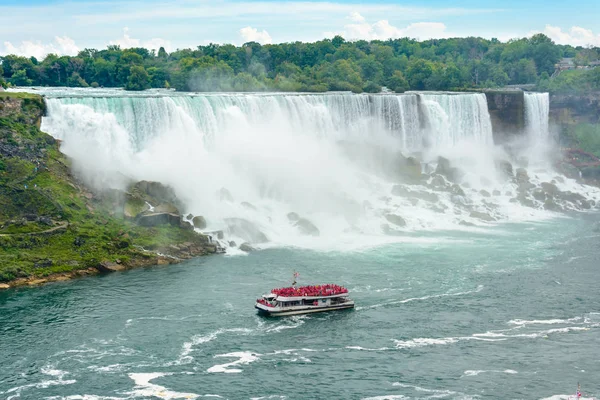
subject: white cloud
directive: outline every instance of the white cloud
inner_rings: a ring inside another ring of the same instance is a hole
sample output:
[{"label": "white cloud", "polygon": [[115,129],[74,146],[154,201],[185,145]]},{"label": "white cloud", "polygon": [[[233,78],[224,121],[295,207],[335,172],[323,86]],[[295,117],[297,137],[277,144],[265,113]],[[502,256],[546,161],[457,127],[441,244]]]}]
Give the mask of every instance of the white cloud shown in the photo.
[{"label": "white cloud", "polygon": [[[595,46],[600,46],[600,34],[594,34],[592,30],[576,26],[571,27],[569,31],[564,31],[559,27],[548,25],[546,25],[544,30],[541,33],[543,33],[559,44],[569,44],[575,46],[586,46],[590,45]],[[540,32],[532,32],[531,34],[539,33]]]},{"label": "white cloud", "polygon": [[241,36],[245,42],[249,42],[253,41],[262,44],[272,44],[272,38],[266,30],[258,31],[258,29],[248,26],[243,28],[239,31]]},{"label": "white cloud", "polygon": [[129,35],[129,28],[125,27],[123,30],[123,37],[113,40],[109,41],[109,45],[119,45],[123,49],[137,47],[143,47],[149,49],[153,49],[157,51],[160,47],[164,47],[166,51],[171,51],[171,42],[167,40],[160,38],[154,38],[147,40],[143,41],[139,39],[133,38]]},{"label": "white cloud", "polygon": [[18,45],[13,45],[13,43],[8,41],[4,42],[4,50],[0,52],[0,54],[11,54],[29,57],[33,56],[34,57],[41,60],[48,54],[52,53],[60,55],[76,55],[79,51],[79,47],[75,44],[74,40],[66,36],[62,37],[56,36],[53,42],[45,44],[40,41],[23,41]]},{"label": "white cloud", "polygon": [[[446,30],[446,25],[438,22],[419,22],[410,24],[403,28],[396,27],[390,24],[388,20],[380,20],[371,24],[358,12],[352,12],[347,18],[354,22],[344,26],[345,30],[338,33],[349,40],[381,40],[405,37],[415,38],[423,40],[433,38],[441,38],[450,36]],[[325,36],[331,36],[334,34],[330,32]]]}]

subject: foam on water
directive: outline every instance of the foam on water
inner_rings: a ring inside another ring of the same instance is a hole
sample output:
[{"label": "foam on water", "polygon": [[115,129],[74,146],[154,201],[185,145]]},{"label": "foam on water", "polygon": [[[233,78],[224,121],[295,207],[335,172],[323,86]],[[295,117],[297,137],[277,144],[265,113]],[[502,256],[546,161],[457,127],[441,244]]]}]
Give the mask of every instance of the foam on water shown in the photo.
[{"label": "foam on water", "polygon": [[207,372],[212,373],[241,373],[243,370],[239,368],[230,368],[232,367],[242,365],[246,365],[258,360],[261,354],[246,351],[242,352],[236,352],[218,355],[215,355],[214,358],[238,358],[237,360],[229,363],[223,364],[215,365],[207,369]]},{"label": "foam on water", "polygon": [[163,386],[150,382],[153,380],[166,376],[173,375],[169,373],[164,373],[157,372],[153,373],[129,373],[128,376],[134,381],[136,386],[130,394],[136,397],[153,397],[167,400],[176,399],[196,399],[202,396],[198,395],[199,394],[178,392],[170,390]]}]

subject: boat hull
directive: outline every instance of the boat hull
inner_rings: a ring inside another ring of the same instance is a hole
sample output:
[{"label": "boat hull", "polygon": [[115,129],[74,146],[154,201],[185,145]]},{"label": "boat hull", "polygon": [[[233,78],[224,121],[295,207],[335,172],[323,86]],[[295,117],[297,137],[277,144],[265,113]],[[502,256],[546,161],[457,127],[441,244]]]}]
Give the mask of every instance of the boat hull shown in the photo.
[{"label": "boat hull", "polygon": [[292,309],[276,310],[278,309],[269,310],[256,306],[259,315],[274,317],[278,317],[298,315],[317,313],[323,312],[336,311],[355,308],[353,301],[352,303],[336,305],[337,306],[317,307],[312,307]]}]

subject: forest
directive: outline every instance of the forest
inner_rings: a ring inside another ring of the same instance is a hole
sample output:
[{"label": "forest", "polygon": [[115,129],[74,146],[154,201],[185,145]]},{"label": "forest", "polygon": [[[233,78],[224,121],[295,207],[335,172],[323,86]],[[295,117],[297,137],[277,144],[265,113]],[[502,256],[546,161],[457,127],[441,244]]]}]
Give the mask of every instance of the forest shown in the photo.
[{"label": "forest", "polygon": [[[168,53],[163,47],[156,51],[143,48],[123,49],[114,45],[102,50],[85,49],[75,56],[48,55],[42,60],[13,55],[0,56],[0,84],[18,86],[118,87],[128,90],[142,90],[150,88],[173,88],[180,91],[291,91],[310,92],[343,91],[378,93],[384,87],[399,93],[409,90],[463,90],[504,87],[508,85],[535,84],[540,91],[580,93],[600,89],[600,68],[591,68],[600,58],[600,48],[559,45],[543,34],[537,34],[529,38],[514,39],[507,42],[471,37],[419,41],[408,38],[379,41],[347,41],[340,36],[311,43],[298,42],[262,45],[256,42],[248,42],[241,46],[212,44],[191,49],[181,49]],[[555,74],[556,64],[564,58],[572,59],[574,69]]]}]

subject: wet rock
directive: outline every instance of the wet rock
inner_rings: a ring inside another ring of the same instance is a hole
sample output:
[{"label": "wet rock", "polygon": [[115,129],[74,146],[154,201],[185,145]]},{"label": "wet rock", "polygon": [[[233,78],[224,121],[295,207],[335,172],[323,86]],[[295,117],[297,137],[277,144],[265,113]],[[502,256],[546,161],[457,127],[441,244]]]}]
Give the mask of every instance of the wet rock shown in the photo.
[{"label": "wet rock", "polygon": [[225,188],[221,188],[218,192],[218,196],[220,200],[220,201],[224,201],[233,202],[233,197],[229,191]]},{"label": "wet rock", "polygon": [[294,222],[298,221],[300,218],[298,214],[294,212],[291,212],[287,214],[287,217],[289,221]]},{"label": "wet rock", "polygon": [[124,270],[126,268],[122,265],[118,264],[114,262],[106,261],[102,261],[95,266],[96,269],[101,272],[115,272]]},{"label": "wet rock", "polygon": [[559,183],[564,183],[565,181],[563,177],[561,176],[556,176],[552,179],[555,181]]},{"label": "wet rock", "polygon": [[224,233],[222,230],[218,230],[220,231],[206,232],[204,233],[207,234],[211,236],[211,237],[215,236],[220,240],[224,239]]},{"label": "wet rock", "polygon": [[495,164],[496,164],[496,168],[506,177],[508,178],[512,178],[514,176],[512,164],[508,161],[504,160],[497,160]]},{"label": "wet rock", "polygon": [[537,200],[543,202],[546,200],[546,193],[541,189],[537,189],[532,192],[532,196]]},{"label": "wet rock", "polygon": [[401,216],[394,214],[389,213],[384,215],[387,221],[397,226],[402,227],[406,226],[406,222]]},{"label": "wet rock", "polygon": [[236,247],[237,245],[235,241],[229,241],[228,244],[230,247]]},{"label": "wet rock", "polygon": [[459,223],[459,225],[471,227],[476,226],[476,225],[470,222],[469,222],[462,220]]},{"label": "wet rock", "polygon": [[183,218],[183,216],[180,216],[179,221],[179,226],[180,228],[185,230],[189,230],[193,231],[194,230],[194,226],[190,222]]},{"label": "wet rock", "polygon": [[564,201],[575,203],[586,200],[586,198],[582,195],[581,194],[568,191],[564,192],[557,193],[557,197]]},{"label": "wet rock", "polygon": [[196,216],[192,218],[192,223],[194,227],[194,228],[199,229],[201,230],[206,228],[207,224],[207,223],[204,217],[202,216]]},{"label": "wet rock", "polygon": [[489,197],[487,198],[491,197],[491,195],[488,191],[484,190],[480,190],[479,193],[484,197]]},{"label": "wet rock", "polygon": [[583,200],[579,202],[581,208],[584,209],[588,210],[592,208],[592,206],[591,202],[586,200]]},{"label": "wet rock", "polygon": [[453,184],[450,188],[450,193],[452,193],[454,195],[465,196],[465,193],[463,189],[457,184]]},{"label": "wet rock", "polygon": [[439,198],[437,194],[423,191],[416,191],[410,190],[400,185],[395,185],[392,189],[392,194],[398,196],[409,198],[415,198],[431,202],[438,202]]},{"label": "wet rock", "polygon": [[560,194],[561,192],[555,184],[547,182],[541,182],[541,187],[544,192],[550,196],[556,196]]},{"label": "wet rock", "polygon": [[154,207],[154,208],[153,212],[158,213],[170,213],[179,214],[179,211],[177,207],[171,203],[162,203]]},{"label": "wet rock", "polygon": [[301,218],[295,222],[294,226],[296,226],[302,234],[307,235],[313,236],[317,236],[321,235],[319,230],[312,222],[305,218]]},{"label": "wet rock", "polygon": [[501,196],[501,192],[498,190],[493,190],[492,195],[495,196]]},{"label": "wet rock", "polygon": [[192,220],[194,216],[193,217],[193,213],[192,215],[191,213],[186,216],[186,217],[188,220]]},{"label": "wet rock", "polygon": [[424,179],[425,175],[422,173],[422,169],[421,162],[416,158],[411,156],[409,157],[401,159],[401,164],[399,173],[402,180],[409,183],[417,183]]},{"label": "wet rock", "polygon": [[490,215],[486,213],[477,211],[471,211],[470,216],[470,217],[479,219],[484,221],[491,222],[496,221],[496,219]]},{"label": "wet rock", "polygon": [[444,213],[447,209],[449,207],[442,205],[433,205],[428,208],[438,213]]},{"label": "wet rock", "polygon": [[430,186],[439,190],[443,190],[446,186],[446,181],[442,175],[437,174],[432,177],[430,184]]},{"label": "wet rock", "polygon": [[512,196],[512,192],[508,191],[506,191],[505,194],[505,196]]},{"label": "wet rock", "polygon": [[465,207],[469,207],[470,206],[470,202],[469,201],[465,196],[457,195],[452,195],[451,197],[451,201],[455,204]]},{"label": "wet rock", "polygon": [[256,225],[249,221],[241,218],[226,218],[225,221],[227,224],[227,230],[229,234],[243,238],[246,241],[250,243],[264,243],[268,241],[267,236],[256,227]]},{"label": "wet rock", "polygon": [[163,183],[152,181],[139,181],[129,188],[129,194],[149,203],[154,206],[163,203],[169,203],[173,204],[177,207],[181,205],[174,191],[170,186],[162,184]]},{"label": "wet rock", "polygon": [[249,243],[245,242],[239,246],[239,249],[245,252],[250,252],[255,251],[255,248],[250,245]]},{"label": "wet rock", "polygon": [[437,174],[443,175],[444,176],[451,180],[454,176],[454,168],[452,168],[450,162],[447,158],[440,156],[439,155],[437,166],[435,172]]},{"label": "wet rock", "polygon": [[535,208],[535,203],[529,198],[527,196],[524,192],[519,192],[517,196],[517,200],[523,205],[527,207],[534,208]]},{"label": "wet rock", "polygon": [[123,214],[125,218],[129,218],[131,219],[135,218],[142,213],[147,211],[151,208],[146,201],[139,196],[130,194],[125,194],[125,201],[123,210]]},{"label": "wet rock", "polygon": [[560,205],[556,204],[554,200],[552,198],[548,198],[544,203],[543,208],[550,211],[562,211],[562,207]]},{"label": "wet rock", "polygon": [[517,183],[529,183],[529,177],[527,171],[523,168],[518,168],[516,171],[516,175],[515,175]]},{"label": "wet rock", "polygon": [[382,232],[386,235],[393,236],[400,236],[404,234],[392,228],[391,228],[389,224],[383,223],[385,224],[381,224],[381,228]]},{"label": "wet rock", "polygon": [[9,285],[4,283],[0,283],[0,290],[5,289],[9,289],[10,287]]}]

